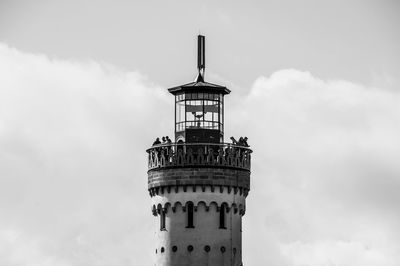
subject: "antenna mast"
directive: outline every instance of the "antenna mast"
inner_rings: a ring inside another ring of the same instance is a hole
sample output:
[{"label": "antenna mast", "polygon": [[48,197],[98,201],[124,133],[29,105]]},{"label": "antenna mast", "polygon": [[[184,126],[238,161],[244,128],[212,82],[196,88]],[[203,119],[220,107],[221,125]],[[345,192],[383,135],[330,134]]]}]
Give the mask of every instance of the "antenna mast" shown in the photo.
[{"label": "antenna mast", "polygon": [[204,81],[205,67],[205,36],[201,35],[198,35],[198,71],[199,73],[198,80],[201,79],[201,81]]}]

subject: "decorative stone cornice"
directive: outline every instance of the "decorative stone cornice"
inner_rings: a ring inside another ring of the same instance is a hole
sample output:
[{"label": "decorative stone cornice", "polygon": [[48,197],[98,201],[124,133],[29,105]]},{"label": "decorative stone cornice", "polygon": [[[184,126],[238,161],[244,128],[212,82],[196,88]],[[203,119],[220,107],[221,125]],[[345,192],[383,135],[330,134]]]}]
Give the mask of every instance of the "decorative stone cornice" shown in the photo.
[{"label": "decorative stone cornice", "polygon": [[151,197],[158,195],[162,195],[171,193],[172,188],[174,192],[174,193],[178,193],[181,188],[181,192],[187,192],[188,190],[188,186],[191,187],[192,191],[196,193],[196,187],[201,188],[201,192],[205,192],[206,186],[210,186],[210,191],[214,193],[223,193],[225,192],[229,194],[232,193],[235,195],[239,195],[242,196],[247,197],[249,191],[250,190],[246,188],[242,188],[234,187],[233,190],[231,186],[216,185],[219,187],[218,191],[215,190],[215,186],[213,185],[177,185],[173,186],[169,185],[164,186],[162,185],[160,186],[150,187],[149,189],[149,193]]},{"label": "decorative stone cornice", "polygon": [[233,203],[229,204],[226,202],[218,203],[215,201],[208,202],[202,201],[194,201],[196,202],[189,201],[182,202],[180,201],[176,201],[174,202],[167,202],[163,204],[152,205],[152,209],[151,210],[154,216],[160,215],[161,211],[165,213],[172,211],[174,214],[178,209],[183,212],[186,212],[186,209],[189,202],[194,205],[194,211],[196,212],[200,205],[204,206],[205,211],[209,211],[211,206],[214,205],[216,212],[218,212],[221,210],[221,206],[224,205],[227,207],[225,209],[228,214],[232,210],[234,214],[245,215],[246,209],[245,205]]}]

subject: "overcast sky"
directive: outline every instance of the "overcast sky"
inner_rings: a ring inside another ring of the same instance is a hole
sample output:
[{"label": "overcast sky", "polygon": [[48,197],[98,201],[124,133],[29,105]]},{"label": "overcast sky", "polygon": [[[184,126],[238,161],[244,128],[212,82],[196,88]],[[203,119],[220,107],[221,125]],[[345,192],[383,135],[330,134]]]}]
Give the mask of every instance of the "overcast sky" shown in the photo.
[{"label": "overcast sky", "polygon": [[400,5],[398,1],[218,1],[100,1],[44,0],[32,1],[0,0],[0,266],[61,266],[150,265],[154,251],[150,198],[147,191],[146,150],[156,137],[173,134],[173,97],[167,93],[166,88],[192,81],[196,75],[196,35],[200,32],[206,36],[206,80],[228,86],[233,92],[226,97],[226,136],[247,136],[254,151],[250,191],[243,227],[243,265],[311,266],[400,266],[400,50]]}]

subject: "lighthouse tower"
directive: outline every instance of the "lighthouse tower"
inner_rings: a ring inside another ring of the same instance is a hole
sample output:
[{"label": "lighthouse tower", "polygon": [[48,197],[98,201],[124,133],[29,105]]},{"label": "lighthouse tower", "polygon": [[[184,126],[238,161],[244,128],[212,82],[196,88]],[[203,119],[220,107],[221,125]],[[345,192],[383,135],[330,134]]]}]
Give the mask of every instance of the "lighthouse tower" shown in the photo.
[{"label": "lighthouse tower", "polygon": [[174,141],[157,144],[148,149],[148,189],[151,197],[155,226],[155,265],[172,266],[205,265],[216,266],[227,265],[242,266],[242,221],[246,208],[245,201],[250,188],[250,167],[251,151],[245,142],[224,143],[224,97],[231,92],[226,87],[206,82],[204,78],[205,62],[205,36],[198,35],[198,75],[195,81],[181,86],[170,88],[169,92],[175,97],[175,136]]}]

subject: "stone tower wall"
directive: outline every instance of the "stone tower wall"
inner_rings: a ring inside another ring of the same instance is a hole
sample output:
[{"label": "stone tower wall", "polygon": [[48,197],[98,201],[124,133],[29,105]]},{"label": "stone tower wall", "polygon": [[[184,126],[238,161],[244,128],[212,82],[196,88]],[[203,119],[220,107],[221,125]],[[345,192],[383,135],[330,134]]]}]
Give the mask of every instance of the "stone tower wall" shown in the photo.
[{"label": "stone tower wall", "polygon": [[[211,187],[206,187],[204,191],[198,187],[194,193],[192,188],[184,192],[182,187],[177,191],[173,190],[152,197],[153,214],[156,216],[155,223],[155,236],[157,245],[155,253],[157,265],[241,265],[242,260],[241,247],[242,243],[241,234],[241,222],[242,216],[245,212],[245,196],[232,190],[228,194],[228,188],[211,191]],[[192,202],[194,206],[193,218],[194,228],[187,228],[188,219],[187,206],[188,202]],[[222,205],[225,205],[225,223],[226,229],[219,228],[220,224],[220,213]],[[165,212],[165,230],[160,230],[160,218],[161,212]],[[191,245],[194,250],[189,250]]]},{"label": "stone tower wall", "polygon": [[[245,201],[250,188],[250,166],[251,150],[230,144],[212,144],[212,150],[207,145],[196,153],[191,152],[192,144],[172,144],[172,146],[157,146],[148,150],[149,155],[148,188],[152,203],[152,212],[154,216],[155,240],[156,245],[154,251],[156,266],[202,265],[217,266],[225,265],[234,266],[242,266],[242,219],[246,208]],[[189,213],[193,214],[193,227],[189,226]],[[224,213],[224,224],[221,228],[221,213]],[[204,144],[195,144],[199,147]]]}]

